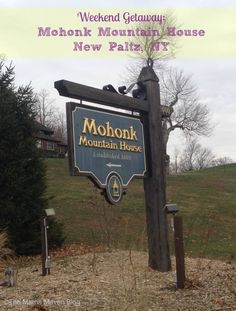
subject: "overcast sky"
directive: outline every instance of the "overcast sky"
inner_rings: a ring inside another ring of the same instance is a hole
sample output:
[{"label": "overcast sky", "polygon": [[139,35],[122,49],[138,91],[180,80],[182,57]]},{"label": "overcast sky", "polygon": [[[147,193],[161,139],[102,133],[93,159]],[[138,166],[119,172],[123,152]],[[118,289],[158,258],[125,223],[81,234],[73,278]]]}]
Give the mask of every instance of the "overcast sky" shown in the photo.
[{"label": "overcast sky", "polygon": [[[172,64],[190,74],[198,87],[201,101],[208,105],[215,128],[211,137],[205,138],[201,138],[201,143],[205,146],[209,147],[219,157],[229,156],[236,162],[236,146],[235,142],[236,132],[236,89],[235,85],[236,67],[236,58],[207,58],[207,59],[201,58],[175,59]],[[52,97],[55,99],[58,106],[62,111],[67,98],[61,98],[53,88],[53,84],[55,80],[65,79],[100,88],[104,85],[111,83],[116,87],[122,84],[122,80],[125,74],[125,68],[130,59],[120,58],[115,59],[93,58],[59,58],[56,54],[54,59],[46,59],[32,58],[22,59],[16,58],[12,60],[16,68],[16,73],[17,83],[22,84],[27,84],[30,80],[35,90],[46,89],[50,91]],[[154,8],[159,7],[167,8],[187,7],[220,7],[225,8],[229,7],[236,8],[236,2],[233,0],[198,1],[182,0],[177,1],[165,0],[153,1],[149,0],[143,1],[122,0],[118,1],[95,1],[89,0],[85,1],[59,0],[0,0],[0,9],[4,7],[9,7],[13,8],[20,7],[50,7],[54,8],[62,7],[87,8],[91,7],[96,8],[104,8],[108,7],[119,8],[142,8],[144,3],[146,7]],[[179,133],[172,135],[168,147],[169,152],[172,156],[175,148],[181,149],[184,143],[184,137]],[[235,40],[235,37],[228,39]]]}]

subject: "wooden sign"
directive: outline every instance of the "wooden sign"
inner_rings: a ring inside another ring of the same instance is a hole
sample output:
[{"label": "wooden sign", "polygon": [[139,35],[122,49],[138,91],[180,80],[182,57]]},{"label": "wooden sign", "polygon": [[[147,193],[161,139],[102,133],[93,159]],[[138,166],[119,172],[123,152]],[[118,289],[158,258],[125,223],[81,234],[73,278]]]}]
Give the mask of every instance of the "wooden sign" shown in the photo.
[{"label": "wooden sign", "polygon": [[143,126],[139,118],[104,110],[79,105],[75,103],[67,103],[67,111],[69,147],[69,160],[72,175],[82,175],[89,176],[96,184],[100,188],[107,189],[107,197],[110,203],[115,204],[121,201],[123,193],[123,189],[127,188],[130,181],[135,177],[143,177],[146,171],[146,165]]},{"label": "wooden sign", "polygon": [[[152,67],[153,62],[148,62],[146,67],[142,68],[137,83],[146,96],[136,98],[102,90],[76,83],[64,80],[56,81],[54,84],[60,95],[112,107],[124,109],[134,112],[138,112],[142,119],[145,141],[147,165],[147,173],[144,179],[144,186],[146,209],[149,258],[149,266],[153,269],[165,272],[170,270],[171,268],[167,229],[167,220],[165,208],[166,202],[165,171],[165,163],[164,146],[162,130],[162,121],[163,117],[168,117],[173,111],[171,107],[163,108],[160,104],[160,97],[159,80]],[[144,174],[143,165],[140,172],[130,170],[128,177],[120,171],[122,163],[108,160],[105,164],[106,179],[105,183],[107,191],[107,196],[110,202],[115,203],[121,200],[123,184],[128,184],[130,177],[132,180],[133,174]],[[118,128],[129,132],[130,137],[134,138],[132,144],[130,139],[125,139],[122,143],[126,143],[130,145],[137,143],[136,148],[144,148],[140,143],[141,136],[137,137],[137,141],[134,133],[135,129],[129,131],[129,126],[135,127],[136,125],[123,125],[118,127],[114,124],[110,125],[113,129]],[[70,169],[74,171],[77,161],[73,149],[75,137],[69,136],[69,149],[71,154]],[[106,136],[108,129],[102,121],[100,129],[100,136]],[[72,124],[71,112],[67,116],[67,123]],[[99,132],[97,126],[93,135]],[[69,133],[74,129],[70,126],[68,130]],[[114,170],[114,174],[109,174],[109,170]],[[75,145],[79,144],[78,137]],[[125,137],[119,137],[120,141]],[[135,150],[136,154],[142,154]],[[90,128],[94,126],[89,123]],[[128,154],[133,154],[130,150]],[[139,164],[144,163],[140,160]],[[118,146],[121,143],[117,141]],[[99,181],[99,178],[95,178]]]}]

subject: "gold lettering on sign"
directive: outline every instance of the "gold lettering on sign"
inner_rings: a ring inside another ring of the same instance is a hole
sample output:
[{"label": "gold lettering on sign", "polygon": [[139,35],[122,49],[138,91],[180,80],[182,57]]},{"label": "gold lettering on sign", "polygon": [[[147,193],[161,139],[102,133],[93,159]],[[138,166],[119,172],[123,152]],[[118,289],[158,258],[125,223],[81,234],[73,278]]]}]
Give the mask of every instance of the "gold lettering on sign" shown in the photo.
[{"label": "gold lettering on sign", "polygon": [[97,135],[96,125],[95,123],[95,119],[91,119],[89,123],[89,121],[88,118],[84,118],[84,124],[82,132],[83,133],[89,132],[89,133],[93,132],[93,135]]},{"label": "gold lettering on sign", "polygon": [[131,145],[124,141],[122,141],[118,144],[113,142],[112,140],[108,141],[104,140],[95,140],[89,139],[85,136],[80,136],[79,140],[78,145],[80,145],[88,147],[103,148],[108,149],[125,151],[142,153],[143,151],[143,147],[138,145]]},{"label": "gold lettering on sign", "polygon": [[117,150],[118,149],[118,145],[117,144],[110,141],[109,142],[104,140],[98,141],[100,140],[91,140],[86,138],[88,137],[84,136],[80,136],[79,142],[79,146],[80,145],[91,147],[101,148]]},{"label": "gold lettering on sign", "polygon": [[134,140],[137,141],[137,135],[136,131],[133,126],[131,126],[127,129],[113,128],[110,123],[109,121],[104,124],[106,125],[101,124],[97,125],[95,119],[89,119],[85,116],[84,121],[82,133],[84,134],[88,133],[93,135],[96,136],[98,135],[104,137],[104,136],[109,137],[120,139],[130,140]]}]

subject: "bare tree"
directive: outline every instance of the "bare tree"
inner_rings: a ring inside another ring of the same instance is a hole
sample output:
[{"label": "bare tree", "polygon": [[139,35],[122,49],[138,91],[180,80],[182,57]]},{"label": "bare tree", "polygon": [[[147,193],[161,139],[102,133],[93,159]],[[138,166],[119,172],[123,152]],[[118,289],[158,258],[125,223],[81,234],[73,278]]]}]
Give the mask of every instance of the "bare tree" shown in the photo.
[{"label": "bare tree", "polygon": [[[164,118],[162,125],[165,153],[167,149],[167,145],[170,135],[173,131],[178,129],[183,131],[187,135],[209,136],[213,129],[210,119],[210,112],[207,106],[201,102],[198,95],[197,88],[190,75],[187,75],[181,70],[174,69],[166,65],[166,69],[160,68],[158,70],[158,74],[160,82],[161,99],[161,103],[170,107],[173,108],[172,112],[169,117]],[[130,66],[127,70],[131,73],[129,83],[131,82],[137,81],[138,73],[141,69],[136,66]]]},{"label": "bare tree", "polygon": [[[142,67],[146,66],[149,59],[153,62],[153,67],[155,71],[166,70],[166,61],[175,56],[175,51],[179,48],[177,44],[177,36],[168,36],[168,27],[174,27],[178,28],[177,20],[172,10],[168,10],[163,13],[165,19],[161,22],[145,22],[136,24],[134,28],[141,30],[145,34],[143,35],[135,36],[130,39],[130,43],[133,43],[138,45],[142,48],[137,51],[133,50],[130,54],[131,60],[130,64],[127,67],[128,75],[126,75],[125,83],[130,84],[136,82]],[[168,51],[164,51],[160,46],[160,49],[156,48],[161,42],[168,42]]]},{"label": "bare tree", "polygon": [[198,153],[196,157],[196,168],[198,169],[202,169],[213,166],[215,157],[210,149],[205,147],[202,147]]},{"label": "bare tree", "polygon": [[54,136],[64,142],[66,142],[66,127],[65,114],[59,111],[58,110],[53,104],[55,100],[51,98],[50,94],[47,90],[43,89],[37,93],[36,96],[35,108],[37,121],[53,130],[54,134]]},{"label": "bare tree", "polygon": [[181,158],[180,163],[181,171],[190,171],[194,169],[195,168],[196,160],[198,153],[200,152],[201,146],[196,138],[193,139],[188,137],[186,147],[183,152]]},{"label": "bare tree", "polygon": [[[142,47],[142,51],[134,51],[132,55],[132,62],[127,68],[128,74],[125,82],[127,84],[136,82],[141,68],[147,64],[147,61],[152,61],[154,70],[156,71],[160,81],[161,99],[162,104],[172,107],[173,111],[168,118],[163,119],[163,132],[165,148],[165,153],[166,151],[170,133],[177,129],[182,130],[185,134],[194,135],[200,135],[207,136],[211,133],[213,128],[210,122],[210,113],[208,107],[200,101],[197,91],[196,85],[192,80],[191,76],[184,74],[183,70],[177,70],[169,67],[166,61],[171,57],[175,55],[176,50],[179,48],[177,44],[177,36],[169,36],[168,31],[169,27],[173,27],[178,28],[179,26],[173,12],[168,11],[164,13],[165,19],[163,23],[141,23],[136,26],[139,28],[148,31],[148,29],[157,29],[156,34],[152,32],[150,36],[135,36],[131,41],[138,44]],[[168,51],[159,50],[153,48],[155,43],[169,41]]]},{"label": "bare tree", "polygon": [[[168,36],[168,27],[178,27],[177,20],[172,10],[168,10],[162,14],[166,17],[161,23],[155,22],[145,22],[136,24],[135,28],[140,29],[148,35],[133,36],[130,42],[138,45],[142,48],[139,50],[130,52],[131,61],[127,68],[128,74],[124,82],[130,84],[136,82],[142,67],[146,66],[148,60],[152,60],[154,70],[157,71],[166,70],[167,65],[167,61],[175,56],[175,53],[178,48],[176,36]],[[162,42],[168,42],[168,51],[163,51],[163,49],[154,48]]]},{"label": "bare tree", "polygon": [[56,114],[54,122],[51,128],[54,132],[54,136],[58,138],[61,141],[66,142],[67,140],[67,131],[66,127],[65,114],[61,112],[60,112]]},{"label": "bare tree", "polygon": [[47,90],[43,89],[37,93],[36,96],[36,101],[35,106],[37,118],[37,121],[46,126],[51,128],[55,122],[56,110],[57,109],[53,106],[54,100],[55,99],[50,98],[50,94]]},{"label": "bare tree", "polygon": [[185,134],[194,135],[192,134],[207,136],[211,133],[212,129],[210,122],[210,113],[208,107],[204,104],[201,103],[198,97],[197,90],[190,76],[185,75],[182,70],[170,69],[160,75],[161,93],[162,103],[173,108],[171,115],[163,120],[163,128],[164,142],[166,147],[171,132],[177,129],[183,130]]},{"label": "bare tree", "polygon": [[175,148],[174,153],[174,161],[172,162],[170,162],[170,173],[173,174],[178,174],[180,170],[179,164],[180,160],[180,153],[179,149]]},{"label": "bare tree", "polygon": [[140,45],[141,49],[137,51],[133,50],[133,55],[142,60],[147,61],[145,60],[150,59],[154,62],[167,59],[174,56],[177,48],[178,48],[176,36],[168,36],[168,29],[171,27],[178,27],[176,18],[172,10],[168,10],[163,13],[164,19],[160,22],[152,22],[146,23],[148,22],[138,23],[135,28],[142,30],[143,35],[139,35],[132,37],[131,42]]},{"label": "bare tree", "polygon": [[198,170],[213,166],[215,157],[210,149],[206,147],[202,147],[201,145],[196,138],[189,137],[188,139],[187,137],[186,147],[183,152],[181,156],[180,165],[180,169],[181,171],[185,171]]},{"label": "bare tree", "polygon": [[214,163],[213,161],[214,166],[218,166],[223,165],[234,163],[233,159],[232,159],[229,157],[221,157],[214,159]]}]

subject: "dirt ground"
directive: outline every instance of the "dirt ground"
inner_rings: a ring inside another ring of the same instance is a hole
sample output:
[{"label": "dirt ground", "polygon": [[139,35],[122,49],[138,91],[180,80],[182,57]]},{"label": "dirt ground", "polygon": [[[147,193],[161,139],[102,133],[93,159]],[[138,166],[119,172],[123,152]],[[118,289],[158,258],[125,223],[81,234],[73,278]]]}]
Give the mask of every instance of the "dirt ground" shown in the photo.
[{"label": "dirt ground", "polygon": [[[94,252],[73,256],[54,258],[50,276],[41,277],[41,267],[39,261],[31,263],[31,266],[18,269],[17,286],[13,287],[0,287],[0,310],[39,310],[43,311],[54,310],[133,310],[162,311],[169,310],[173,311],[184,310],[225,311],[236,310],[236,264],[232,262],[226,262],[204,259],[194,259],[186,258],[186,272],[188,280],[184,290],[176,290],[174,272],[162,273],[151,270],[147,265],[148,256],[146,252],[128,251],[114,251],[110,252]],[[174,271],[174,258],[172,258],[173,267]]]}]

